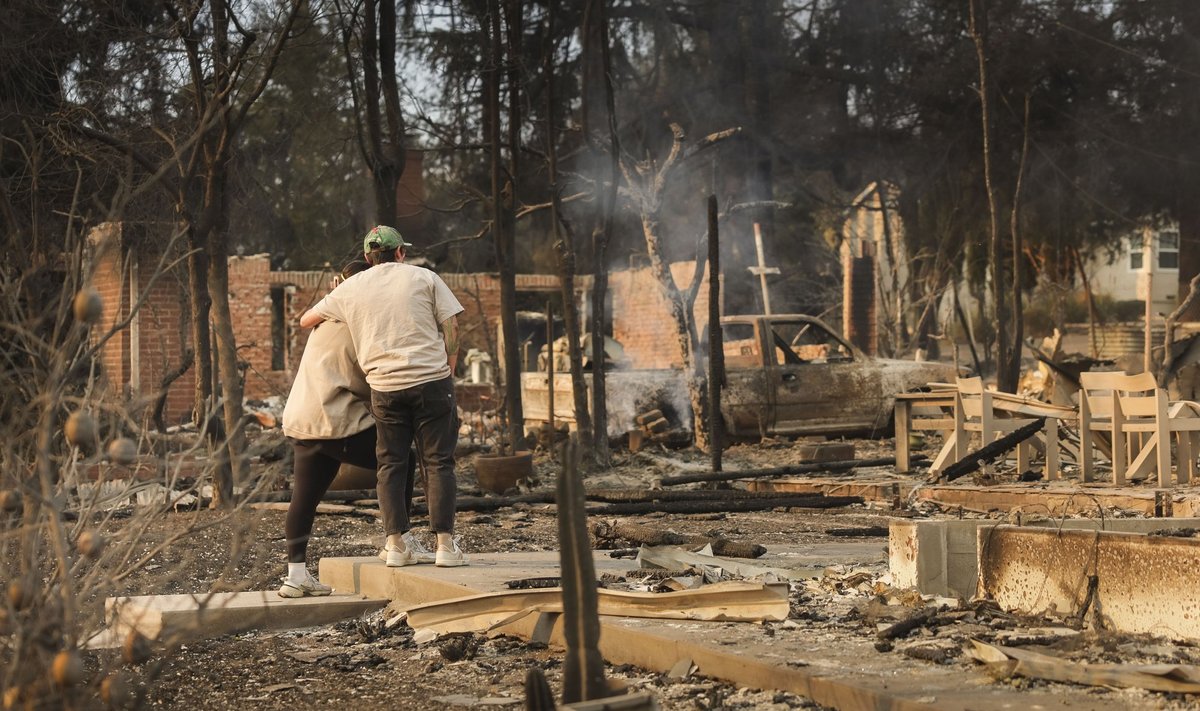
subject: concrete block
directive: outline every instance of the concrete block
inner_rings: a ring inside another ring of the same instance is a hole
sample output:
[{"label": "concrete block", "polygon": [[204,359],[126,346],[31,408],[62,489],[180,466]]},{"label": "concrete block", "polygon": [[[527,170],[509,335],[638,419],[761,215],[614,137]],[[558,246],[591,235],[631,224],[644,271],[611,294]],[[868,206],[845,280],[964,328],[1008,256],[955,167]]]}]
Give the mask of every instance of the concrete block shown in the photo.
[{"label": "concrete block", "polygon": [[1079,615],[1088,599],[1090,586],[1094,588],[1087,612],[1089,620],[1098,617],[1105,629],[1125,633],[1145,633],[1179,639],[1200,639],[1200,591],[1196,584],[1196,571],[1200,569],[1200,540],[1126,533],[1076,530],[1053,530],[1004,526],[979,531],[980,585],[1003,609],[1029,614],[1042,614],[1052,611],[1061,616]]},{"label": "concrete block", "polygon": [[110,627],[122,635],[135,629],[148,638],[174,642],[183,639],[203,639],[255,629],[286,629],[326,624],[380,609],[388,604],[386,599],[371,599],[354,593],[338,593],[330,596],[289,599],[279,597],[274,590],[253,592],[168,595],[108,598],[104,604]]},{"label": "concrete block", "polygon": [[[924,594],[969,598],[975,595],[978,578],[977,538],[979,530],[997,527],[1001,523],[993,520],[967,520],[925,521],[895,520],[889,526],[889,566],[895,586],[916,589]],[[1077,519],[1036,521],[1025,525],[1036,528],[1062,528],[1070,530],[1097,530],[1142,533],[1168,528],[1200,528],[1200,519],[1190,518],[1153,519]]]},{"label": "concrete block", "polygon": [[889,527],[889,567],[895,586],[905,588],[915,588],[924,594],[969,598],[974,595],[977,575],[976,534],[982,525],[996,525],[993,521],[901,521],[892,521]]}]

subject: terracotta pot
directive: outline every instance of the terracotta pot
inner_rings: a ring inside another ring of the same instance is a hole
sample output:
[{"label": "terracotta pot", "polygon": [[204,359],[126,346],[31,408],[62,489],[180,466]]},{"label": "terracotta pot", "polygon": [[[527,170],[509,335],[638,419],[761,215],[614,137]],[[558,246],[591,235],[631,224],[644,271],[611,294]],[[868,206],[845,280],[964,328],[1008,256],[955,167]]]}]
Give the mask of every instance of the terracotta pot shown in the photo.
[{"label": "terracotta pot", "polygon": [[533,472],[532,453],[527,451],[519,451],[511,455],[482,454],[477,456],[474,463],[478,483],[481,489],[499,494],[515,487],[520,480],[530,478]]}]

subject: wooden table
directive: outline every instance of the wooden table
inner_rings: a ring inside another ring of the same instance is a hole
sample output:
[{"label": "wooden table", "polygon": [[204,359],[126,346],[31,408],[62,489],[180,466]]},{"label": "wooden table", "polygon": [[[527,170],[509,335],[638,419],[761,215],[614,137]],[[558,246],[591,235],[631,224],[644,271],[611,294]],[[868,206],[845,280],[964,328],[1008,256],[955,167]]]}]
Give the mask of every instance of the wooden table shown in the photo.
[{"label": "wooden table", "polygon": [[[911,469],[909,434],[914,431],[946,431],[944,445],[930,467],[932,473],[938,474],[952,461],[948,461],[956,450],[955,419],[956,389],[949,384],[933,383],[929,392],[902,393],[895,396],[895,428],[896,471],[907,472]],[[992,391],[993,404],[997,410],[1014,416],[1043,417],[1060,422],[1077,420],[1077,411],[1073,408],[1059,406],[1008,393]],[[1056,479],[1060,476],[1056,465],[1053,472],[1045,472],[1046,479]],[[1051,462],[1059,460],[1056,452],[1048,457]]]}]

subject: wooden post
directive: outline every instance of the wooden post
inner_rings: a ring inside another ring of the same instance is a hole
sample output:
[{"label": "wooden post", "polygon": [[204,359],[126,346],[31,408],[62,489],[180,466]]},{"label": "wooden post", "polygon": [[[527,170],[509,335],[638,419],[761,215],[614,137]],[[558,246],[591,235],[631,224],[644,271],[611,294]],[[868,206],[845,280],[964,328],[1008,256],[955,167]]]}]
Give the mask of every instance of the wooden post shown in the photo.
[{"label": "wooden post", "polygon": [[549,428],[548,448],[553,458],[555,436],[556,432],[555,423],[555,369],[553,345],[554,341],[552,302],[548,300],[546,306],[546,332],[548,399],[548,409],[547,424]]},{"label": "wooden post", "polygon": [[718,207],[715,195],[709,195],[707,202],[708,224],[709,296],[709,374],[708,380],[710,404],[709,411],[710,435],[709,439],[711,466],[713,472],[722,472],[723,420],[721,413],[721,389],[724,385],[725,375],[723,352],[723,337],[720,324],[720,285]]},{"label": "wooden post", "polygon": [[1143,272],[1145,293],[1144,294],[1144,337],[1143,362],[1144,372],[1151,373],[1153,298],[1153,264],[1155,259],[1153,233],[1150,229],[1145,229],[1143,240]]}]

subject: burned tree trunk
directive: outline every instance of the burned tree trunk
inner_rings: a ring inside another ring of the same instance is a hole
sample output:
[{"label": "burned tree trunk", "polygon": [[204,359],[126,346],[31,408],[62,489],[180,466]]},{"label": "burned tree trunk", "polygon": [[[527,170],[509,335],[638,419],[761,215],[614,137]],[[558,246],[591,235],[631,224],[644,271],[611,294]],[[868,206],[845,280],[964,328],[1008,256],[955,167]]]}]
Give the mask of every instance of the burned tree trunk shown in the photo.
[{"label": "burned tree trunk", "polygon": [[738,129],[725,130],[708,135],[684,152],[683,148],[684,132],[678,124],[671,124],[674,139],[671,150],[659,168],[651,161],[640,163],[632,167],[621,164],[626,179],[638,196],[644,238],[653,273],[669,306],[681,356],[693,414],[694,445],[703,451],[709,448],[708,433],[704,425],[708,420],[708,398],[706,378],[698,358],[699,342],[693,311],[706,260],[697,254],[692,281],[685,292],[677,286],[665,249],[660,216],[662,194],[669,176],[681,161],[737,133]]},{"label": "burned tree trunk", "polygon": [[[607,427],[607,410],[605,364],[605,340],[608,329],[606,309],[608,282],[607,248],[611,241],[620,169],[620,145],[616,123],[606,2],[602,0],[589,0],[585,9],[583,25],[583,87],[582,114],[585,136],[596,156],[601,154],[598,126],[603,125],[607,128],[609,168],[609,180],[600,203],[600,212],[592,233],[592,254],[593,274],[591,334],[592,338],[592,389],[593,454],[598,465],[605,466],[611,463]],[[602,102],[604,123],[595,120],[598,106]]]},{"label": "burned tree trunk", "polygon": [[[587,452],[593,447],[591,418],[588,409],[586,387],[583,372],[579,317],[575,296],[575,283],[576,259],[573,233],[562,218],[561,197],[559,192],[557,143],[558,137],[555,107],[555,56],[557,46],[553,39],[557,3],[551,2],[548,8],[547,48],[545,54],[547,133],[547,162],[551,196],[552,227],[560,279],[565,335],[567,339],[574,412],[582,446]],[[554,356],[552,342],[547,342],[548,358],[552,365]],[[554,382],[549,382],[549,393],[554,394]],[[553,424],[554,414],[551,410],[548,421]]]}]

